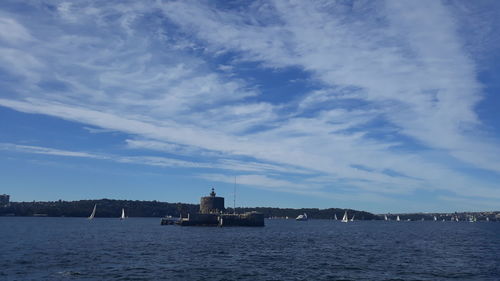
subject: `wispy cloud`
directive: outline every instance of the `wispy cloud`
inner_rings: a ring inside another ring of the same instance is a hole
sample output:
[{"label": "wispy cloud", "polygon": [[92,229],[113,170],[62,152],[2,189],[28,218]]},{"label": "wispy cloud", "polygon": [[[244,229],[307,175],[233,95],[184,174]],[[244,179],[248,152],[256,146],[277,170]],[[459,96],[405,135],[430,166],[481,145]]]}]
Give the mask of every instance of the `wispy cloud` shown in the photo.
[{"label": "wispy cloud", "polygon": [[298,184],[287,180],[277,179],[271,178],[267,176],[252,174],[234,176],[219,174],[201,174],[197,176],[207,180],[218,182],[231,183],[235,183],[236,180],[239,185],[244,185],[251,186],[259,188],[271,189],[277,191],[306,191],[311,193],[315,192],[311,185]]},{"label": "wispy cloud", "polygon": [[[339,98],[338,89],[352,89],[348,97],[363,100],[379,110],[377,117],[382,117],[400,129],[398,133],[412,137],[430,147],[448,150],[454,157],[481,167],[498,171],[499,163],[485,154],[475,155],[466,152],[473,144],[498,151],[497,146],[486,139],[472,135],[479,123],[473,108],[481,97],[481,86],[476,79],[475,64],[464,51],[456,30],[453,16],[440,2],[406,3],[388,2],[378,9],[366,11],[362,9],[349,11],[345,14],[338,14],[345,8],[323,3],[290,3],[278,1],[274,3],[277,21],[259,21],[259,13],[251,14],[259,24],[244,20],[244,14],[219,11],[203,5],[194,5],[176,2],[166,4],[162,7],[177,23],[206,41],[214,52],[234,50],[240,51],[241,59],[262,62],[265,66],[278,68],[299,66],[332,88],[305,95],[303,105],[314,105],[313,100],[321,104]],[[383,17],[382,24],[372,24],[378,17]],[[353,21],[351,25],[345,21]]]},{"label": "wispy cloud", "polygon": [[0,143],[0,150],[15,152],[50,155],[57,156],[83,158],[106,160],[122,163],[145,165],[163,167],[184,168],[209,169],[225,170],[243,173],[249,172],[270,173],[286,173],[290,174],[294,173],[311,174],[305,171],[292,167],[285,167],[268,163],[245,161],[240,161],[232,159],[226,159],[222,158],[214,160],[213,159],[209,162],[205,161],[191,161],[161,156],[138,155],[130,156],[77,151],[64,150],[37,146],[23,145],[8,143]]},{"label": "wispy cloud", "polygon": [[103,159],[107,159],[107,157],[101,156],[95,154],[84,152],[70,151],[50,148],[34,146],[22,145],[6,143],[0,143],[0,150],[14,151],[27,153],[42,154],[60,156],[73,157],[86,158]]},{"label": "wispy cloud", "polygon": [[[211,3],[182,1],[114,3],[101,4],[89,2],[61,2],[56,9],[43,11],[51,21],[29,20],[10,12],[0,13],[0,67],[6,74],[0,105],[24,112],[48,115],[84,124],[90,133],[114,131],[128,134],[124,147],[136,150],[148,150],[173,157],[148,156],[134,157],[123,155],[93,157],[155,166],[233,170],[248,173],[240,180],[287,191],[331,192],[348,188],[360,194],[408,195],[416,191],[439,190],[466,197],[480,193],[500,197],[499,185],[463,170],[477,169],[500,175],[499,140],[485,131],[475,109],[484,94],[483,87],[477,78],[477,63],[470,54],[459,31],[455,6],[435,1],[401,2],[365,2],[349,5],[333,2],[258,1],[235,9],[221,9]],[[298,77],[269,81],[266,75],[274,75],[274,71],[291,71]],[[216,173],[200,175],[203,179],[227,182],[229,175]],[[9,147],[33,153],[45,152],[42,148]],[[176,156],[198,157],[197,161],[179,160]],[[295,175],[298,179],[294,182],[283,179],[283,175]],[[292,81],[296,88],[284,90]],[[44,153],[57,155],[57,150],[49,150]]]}]

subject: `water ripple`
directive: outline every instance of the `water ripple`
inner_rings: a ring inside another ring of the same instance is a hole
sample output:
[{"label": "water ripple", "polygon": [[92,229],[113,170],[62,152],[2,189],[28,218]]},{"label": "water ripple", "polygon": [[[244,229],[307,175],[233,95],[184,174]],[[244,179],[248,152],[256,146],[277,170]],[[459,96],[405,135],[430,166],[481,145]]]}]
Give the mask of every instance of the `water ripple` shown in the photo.
[{"label": "water ripple", "polygon": [[217,228],[160,226],[157,219],[130,219],[123,221],[112,219],[96,219],[91,221],[75,218],[0,218],[0,236],[2,240],[0,252],[0,280],[344,280],[498,280],[500,271],[500,223],[455,223],[411,222],[407,223],[361,222],[343,224],[332,221],[313,220],[306,222],[298,222],[290,220],[268,220],[265,228]]}]

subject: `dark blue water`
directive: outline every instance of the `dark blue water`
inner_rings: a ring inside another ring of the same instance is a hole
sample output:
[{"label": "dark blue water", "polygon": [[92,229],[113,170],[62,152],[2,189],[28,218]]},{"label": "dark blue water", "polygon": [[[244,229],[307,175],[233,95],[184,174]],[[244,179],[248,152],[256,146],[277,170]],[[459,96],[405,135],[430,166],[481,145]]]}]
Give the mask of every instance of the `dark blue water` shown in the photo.
[{"label": "dark blue water", "polygon": [[28,218],[2,217],[0,221],[0,280],[345,280],[500,280],[500,223],[432,222],[405,222],[361,221],[345,224],[333,221],[313,220],[306,222],[297,222],[293,220],[266,220],[266,228],[225,228],[160,226],[160,219],[133,218],[123,221],[116,219],[96,219],[91,221],[81,218]]}]

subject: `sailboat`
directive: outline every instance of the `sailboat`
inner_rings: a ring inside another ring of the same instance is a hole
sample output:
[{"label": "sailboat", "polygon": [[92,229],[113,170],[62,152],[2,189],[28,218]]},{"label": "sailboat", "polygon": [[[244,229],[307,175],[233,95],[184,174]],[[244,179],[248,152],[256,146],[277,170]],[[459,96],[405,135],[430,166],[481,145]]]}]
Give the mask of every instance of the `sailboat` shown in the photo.
[{"label": "sailboat", "polygon": [[388,219],[387,215],[384,215],[384,220],[387,221],[388,221]]},{"label": "sailboat", "polygon": [[489,222],[489,217],[486,217],[486,221]]},{"label": "sailboat", "polygon": [[353,214],[352,218],[350,220],[352,223],[354,220],[355,214]]},{"label": "sailboat", "polygon": [[400,221],[400,219],[399,214],[396,219],[396,221]]},{"label": "sailboat", "polygon": [[95,203],[93,210],[91,214],[88,218],[90,220],[94,219],[96,211],[96,205]]},{"label": "sailboat", "polygon": [[345,213],[341,221],[342,222],[343,222],[347,223],[348,221],[347,211],[345,211]]},{"label": "sailboat", "polygon": [[122,211],[120,219],[123,220],[127,217],[125,217],[125,212],[123,208],[122,207]]},{"label": "sailboat", "polygon": [[334,220],[338,220],[338,219],[335,213],[334,215]]},{"label": "sailboat", "polygon": [[307,215],[305,212],[303,215],[299,215],[296,219],[298,221],[307,221],[308,219]]},{"label": "sailboat", "polygon": [[437,221],[437,217],[435,215],[434,217],[434,221]]}]

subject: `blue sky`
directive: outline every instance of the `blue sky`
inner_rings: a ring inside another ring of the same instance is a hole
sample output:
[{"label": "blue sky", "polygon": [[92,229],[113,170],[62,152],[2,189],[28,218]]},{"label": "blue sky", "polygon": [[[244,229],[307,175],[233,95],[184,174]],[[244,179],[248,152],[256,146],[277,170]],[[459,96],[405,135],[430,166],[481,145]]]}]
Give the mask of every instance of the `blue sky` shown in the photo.
[{"label": "blue sky", "polygon": [[500,69],[498,1],[487,1],[71,1],[3,1],[0,10],[0,193],[9,193],[15,201],[113,198],[195,203],[213,186],[231,205],[235,179],[237,184],[237,206],[352,208],[376,212],[500,210],[500,103],[498,74]]}]

